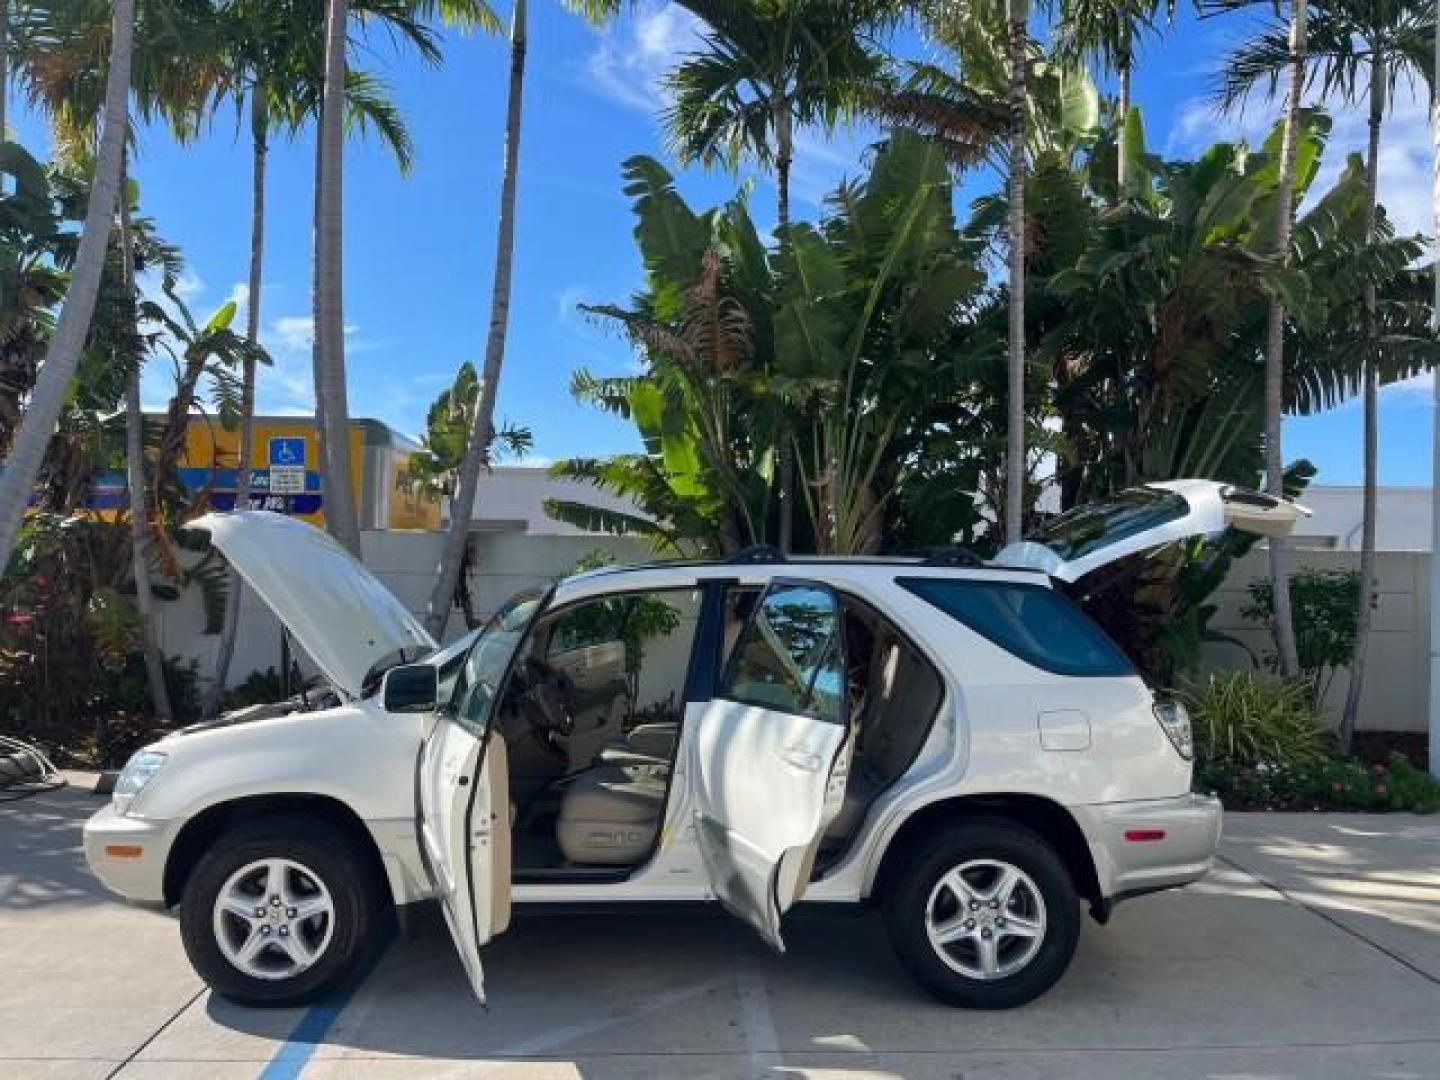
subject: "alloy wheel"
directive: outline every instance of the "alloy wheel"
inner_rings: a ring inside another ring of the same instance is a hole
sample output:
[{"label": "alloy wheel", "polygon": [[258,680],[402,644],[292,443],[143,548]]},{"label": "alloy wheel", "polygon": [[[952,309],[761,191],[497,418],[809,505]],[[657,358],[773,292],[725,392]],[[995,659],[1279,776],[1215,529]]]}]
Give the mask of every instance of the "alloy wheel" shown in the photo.
[{"label": "alloy wheel", "polygon": [[1024,870],[998,859],[976,859],[964,863],[943,875],[931,890],[925,913],[927,935],[938,956],[952,969],[971,980],[992,981],[1015,975],[1033,960],[1044,941],[1047,923],[1046,908],[1040,889]]}]

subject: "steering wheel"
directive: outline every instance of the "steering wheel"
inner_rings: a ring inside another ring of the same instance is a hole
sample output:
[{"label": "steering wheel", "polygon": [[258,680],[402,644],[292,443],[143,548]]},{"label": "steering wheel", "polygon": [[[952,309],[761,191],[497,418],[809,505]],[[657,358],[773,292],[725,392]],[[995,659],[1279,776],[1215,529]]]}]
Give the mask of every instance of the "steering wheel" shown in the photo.
[{"label": "steering wheel", "polygon": [[566,706],[575,685],[569,677],[534,658],[528,658],[524,663],[525,685],[521,699],[524,714],[544,747],[559,758],[569,760],[565,750],[558,742],[558,737],[568,737],[574,731],[574,719]]}]

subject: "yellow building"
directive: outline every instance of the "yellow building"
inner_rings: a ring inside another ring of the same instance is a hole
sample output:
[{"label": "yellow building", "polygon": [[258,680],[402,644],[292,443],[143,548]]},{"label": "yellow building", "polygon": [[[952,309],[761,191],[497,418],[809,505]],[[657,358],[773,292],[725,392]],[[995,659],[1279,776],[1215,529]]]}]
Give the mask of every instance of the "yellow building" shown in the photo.
[{"label": "yellow building", "polygon": [[[301,416],[257,416],[252,427],[250,508],[279,511],[320,526],[324,520],[324,494],[320,472],[318,430],[313,418]],[[440,525],[440,506],[435,502],[417,497],[402,481],[409,456],[420,449],[419,444],[375,420],[361,419],[350,422],[351,468],[361,529],[437,529]],[[235,506],[239,431],[229,431],[207,417],[192,417],[187,432],[186,449],[180,465],[181,480],[198,496],[197,503],[206,509],[229,510]],[[125,477],[119,473],[106,476],[96,486],[95,507],[102,510],[126,504]],[[158,414],[146,420],[164,421]]]}]

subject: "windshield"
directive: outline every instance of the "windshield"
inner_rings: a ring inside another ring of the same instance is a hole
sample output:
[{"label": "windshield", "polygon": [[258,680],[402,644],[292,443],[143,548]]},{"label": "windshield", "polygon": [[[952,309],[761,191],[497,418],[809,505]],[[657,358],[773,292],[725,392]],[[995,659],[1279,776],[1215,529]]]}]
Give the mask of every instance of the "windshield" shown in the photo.
[{"label": "windshield", "polygon": [[477,735],[482,735],[489,721],[503,678],[528,626],[544,602],[544,595],[529,592],[510,599],[479,632],[452,689],[450,700],[457,721]]},{"label": "windshield", "polygon": [[1077,507],[1053,519],[1027,538],[1048,548],[1067,561],[1079,559],[1107,546],[1182,518],[1191,510],[1182,495],[1169,491],[1146,487],[1125,490],[1105,501]]}]

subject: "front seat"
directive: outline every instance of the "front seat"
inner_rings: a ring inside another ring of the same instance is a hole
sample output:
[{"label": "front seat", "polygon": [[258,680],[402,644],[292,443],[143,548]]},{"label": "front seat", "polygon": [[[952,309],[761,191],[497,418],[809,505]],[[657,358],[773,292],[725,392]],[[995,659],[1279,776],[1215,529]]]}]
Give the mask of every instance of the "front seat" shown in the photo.
[{"label": "front seat", "polygon": [[635,866],[648,855],[660,828],[666,798],[666,778],[657,770],[601,766],[580,774],[567,787],[556,826],[557,842],[566,860],[577,864],[607,866]]},{"label": "front seat", "polygon": [[622,766],[648,765],[665,766],[673,759],[679,735],[679,721],[659,721],[639,724],[620,737],[608,743],[599,753],[598,760],[601,765]]}]

